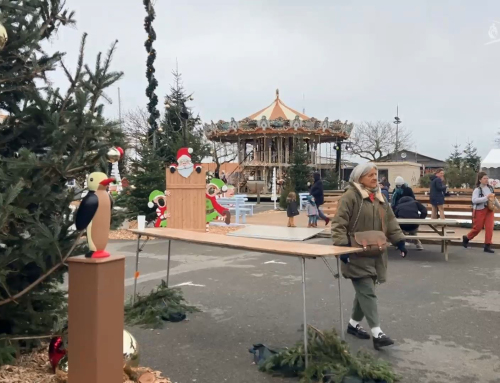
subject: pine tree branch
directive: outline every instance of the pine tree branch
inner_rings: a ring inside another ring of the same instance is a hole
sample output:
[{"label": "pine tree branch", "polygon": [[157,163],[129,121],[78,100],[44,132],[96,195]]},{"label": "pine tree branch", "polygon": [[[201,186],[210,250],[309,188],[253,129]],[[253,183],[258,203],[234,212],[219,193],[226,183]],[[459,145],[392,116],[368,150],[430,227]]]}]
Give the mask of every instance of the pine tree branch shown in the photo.
[{"label": "pine tree branch", "polygon": [[0,306],[1,306],[16,300],[24,295],[29,292],[42,282],[55,271],[64,264],[71,254],[77,245],[79,240],[84,232],[80,232],[74,242],[72,246],[66,255],[62,260],[62,261],[54,266],[32,283],[24,289],[18,293],[6,299],[0,301]]}]

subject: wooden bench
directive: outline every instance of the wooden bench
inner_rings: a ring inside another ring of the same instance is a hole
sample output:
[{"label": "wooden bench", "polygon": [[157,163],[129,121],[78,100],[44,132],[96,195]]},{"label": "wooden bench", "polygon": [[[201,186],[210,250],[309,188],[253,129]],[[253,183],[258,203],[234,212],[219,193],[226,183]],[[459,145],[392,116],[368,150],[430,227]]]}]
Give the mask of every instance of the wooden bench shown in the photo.
[{"label": "wooden bench", "polygon": [[430,227],[431,233],[435,233],[435,235],[430,235],[428,234],[412,236],[414,235],[405,235],[406,239],[411,240],[433,240],[442,242],[441,252],[445,254],[445,260],[448,261],[448,242],[454,240],[460,239],[459,237],[451,236],[447,235],[446,231],[446,227],[452,225],[456,225],[458,221],[449,219],[396,219],[400,225],[417,225],[421,226],[426,225]]},{"label": "wooden bench", "polygon": [[432,235],[415,235],[417,236],[409,235],[405,235],[406,240],[416,240],[437,241],[442,242],[444,248],[445,260],[448,261],[448,245],[449,241],[459,240],[461,238],[457,236],[452,236],[444,235],[446,236]]}]

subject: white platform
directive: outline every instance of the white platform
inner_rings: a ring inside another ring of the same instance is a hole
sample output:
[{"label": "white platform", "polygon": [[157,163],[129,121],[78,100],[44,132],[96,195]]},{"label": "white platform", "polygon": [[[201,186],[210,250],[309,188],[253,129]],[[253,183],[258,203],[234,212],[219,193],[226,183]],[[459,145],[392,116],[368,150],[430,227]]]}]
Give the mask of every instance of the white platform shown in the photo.
[{"label": "white platform", "polygon": [[242,237],[264,239],[290,241],[303,241],[313,237],[324,231],[324,227],[320,228],[309,228],[297,227],[293,228],[278,226],[254,225],[246,225],[246,227],[240,230],[228,233],[228,236]]}]

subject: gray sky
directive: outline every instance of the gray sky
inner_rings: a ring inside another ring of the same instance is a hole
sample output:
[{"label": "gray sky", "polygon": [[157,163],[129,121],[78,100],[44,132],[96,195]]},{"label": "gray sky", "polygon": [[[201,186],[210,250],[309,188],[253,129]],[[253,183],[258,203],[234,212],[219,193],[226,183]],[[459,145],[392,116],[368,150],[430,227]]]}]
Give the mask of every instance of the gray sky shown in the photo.
[{"label": "gray sky", "polygon": [[[393,120],[397,102],[400,106],[401,127],[412,131],[416,150],[424,154],[444,159],[456,142],[464,144],[468,138],[473,140],[483,158],[494,145],[494,139],[500,126],[500,41],[486,45],[493,40],[488,33],[491,25],[497,20],[500,40],[500,4],[499,0],[463,1],[421,0],[417,1],[373,0],[346,1],[250,0],[192,0],[174,1],[158,0],[155,7],[157,15],[154,25],[158,37],[155,45],[158,55],[155,63],[161,113],[165,96],[172,81],[171,71],[177,58],[186,89],[195,93],[195,100],[191,105],[204,121],[246,117],[271,103],[278,87],[282,99],[288,106],[300,110],[304,107],[310,117],[355,121]],[[145,50],[143,45],[146,35],[143,26],[145,11],[141,0],[67,0],[68,6],[76,11],[77,29],[61,29],[53,47],[68,52],[65,62],[74,68],[81,34],[89,33],[85,60],[92,64],[98,51],[105,51],[114,39],[120,40],[113,67],[126,73],[120,84],[123,111],[146,105]],[[108,92],[115,102],[106,109],[110,117],[118,117],[117,87]],[[57,75],[52,78],[63,85],[63,75]]]}]

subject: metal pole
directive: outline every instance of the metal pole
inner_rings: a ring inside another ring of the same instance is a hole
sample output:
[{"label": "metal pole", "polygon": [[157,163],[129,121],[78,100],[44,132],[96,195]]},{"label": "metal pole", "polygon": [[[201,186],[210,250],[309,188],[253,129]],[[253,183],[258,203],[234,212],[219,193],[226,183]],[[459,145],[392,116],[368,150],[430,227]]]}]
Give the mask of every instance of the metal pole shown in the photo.
[{"label": "metal pole", "polygon": [[342,301],[341,288],[341,279],[342,277],[340,269],[340,258],[336,256],[337,260],[337,264],[338,282],[339,303],[340,316],[341,336],[341,340],[345,340],[344,324],[343,309]]},{"label": "metal pole", "polygon": [[171,240],[168,240],[168,256],[167,269],[166,286],[168,289],[169,285],[169,277],[170,267],[171,249]]},{"label": "metal pole", "polygon": [[136,297],[137,281],[139,275],[138,268],[139,262],[140,242],[141,235],[139,233],[137,241],[136,260],[135,266],[134,283],[134,287],[132,303],[134,304],[135,302]]},{"label": "metal pole", "polygon": [[306,305],[306,284],[305,261],[305,257],[301,257],[302,271],[302,279],[303,301],[303,320],[304,342],[305,362],[305,366],[307,370],[308,364],[308,328],[307,324]]}]

